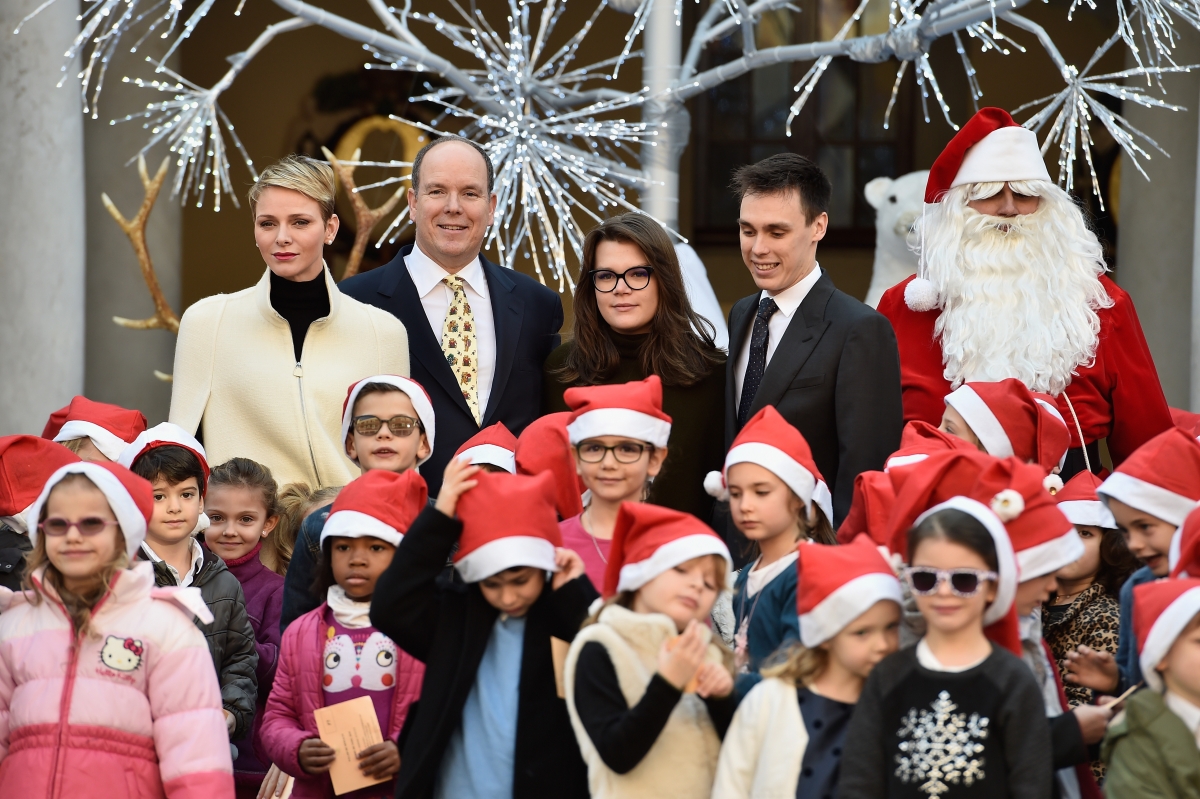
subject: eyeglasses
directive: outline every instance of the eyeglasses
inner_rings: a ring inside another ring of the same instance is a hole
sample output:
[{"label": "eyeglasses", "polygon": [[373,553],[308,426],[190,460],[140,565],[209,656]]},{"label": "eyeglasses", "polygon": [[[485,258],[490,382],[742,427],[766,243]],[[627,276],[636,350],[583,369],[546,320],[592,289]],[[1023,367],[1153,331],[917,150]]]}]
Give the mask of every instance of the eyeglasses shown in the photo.
[{"label": "eyeglasses", "polygon": [[103,532],[108,526],[120,524],[115,520],[108,520],[96,517],[90,517],[77,521],[72,521],[59,517],[53,517],[47,519],[38,525],[38,529],[42,531],[46,536],[55,537],[65,536],[73,526],[77,529],[82,536],[93,536]]},{"label": "eyeglasses", "polygon": [[629,464],[637,462],[646,450],[653,449],[652,445],[645,444],[629,441],[621,442],[613,446],[605,446],[596,441],[583,441],[576,446],[576,451],[580,460],[587,463],[599,463],[604,460],[608,452],[612,452],[616,461],[620,463]]},{"label": "eyeglasses", "polygon": [[907,567],[904,571],[907,580],[914,594],[925,596],[935,594],[942,582],[947,582],[952,593],[959,597],[968,598],[977,594],[983,581],[999,579],[996,572],[966,568],[946,570],[924,567]]},{"label": "eyeglasses", "polygon": [[612,293],[616,288],[619,280],[623,280],[630,290],[641,290],[647,287],[654,270],[649,266],[641,266],[632,268],[620,273],[610,270],[592,270],[590,274],[596,290],[605,293]]},{"label": "eyeglasses", "polygon": [[408,437],[414,430],[423,429],[418,419],[403,415],[398,415],[386,420],[370,415],[354,417],[353,422],[354,431],[360,435],[371,437],[377,435],[385,424],[393,435],[397,437]]}]

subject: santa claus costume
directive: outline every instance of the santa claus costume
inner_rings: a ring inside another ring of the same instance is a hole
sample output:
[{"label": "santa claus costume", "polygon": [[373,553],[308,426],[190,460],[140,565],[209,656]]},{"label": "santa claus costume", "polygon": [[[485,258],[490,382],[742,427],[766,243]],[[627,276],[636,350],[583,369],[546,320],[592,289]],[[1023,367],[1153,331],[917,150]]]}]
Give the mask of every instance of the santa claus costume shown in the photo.
[{"label": "santa claus costume", "polygon": [[[886,291],[877,309],[891,321],[898,338],[905,419],[939,423],[945,397],[966,381],[987,382],[1017,377],[1034,391],[1052,394],[1071,431],[1071,451],[1062,475],[1067,479],[1082,468],[1100,469],[1097,441],[1106,438],[1114,463],[1119,464],[1140,445],[1173,424],[1131,297],[1107,276],[1101,245],[1072,198],[1049,178],[1036,137],[999,108],[983,108],[958,132],[935,162],[930,172],[919,230],[921,259],[919,274]],[[968,207],[968,202],[994,196],[1006,182],[1015,193],[1040,198],[1036,212],[1003,218],[982,215]]]}]

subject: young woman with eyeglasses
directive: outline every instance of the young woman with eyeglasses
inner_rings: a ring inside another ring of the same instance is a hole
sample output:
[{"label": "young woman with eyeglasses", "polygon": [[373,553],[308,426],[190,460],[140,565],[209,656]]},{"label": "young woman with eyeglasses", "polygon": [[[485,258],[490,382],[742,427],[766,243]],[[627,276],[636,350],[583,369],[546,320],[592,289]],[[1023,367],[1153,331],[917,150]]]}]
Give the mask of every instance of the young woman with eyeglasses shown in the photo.
[{"label": "young woman with eyeglasses", "polygon": [[659,224],[643,214],[629,213],[607,219],[589,233],[584,242],[580,278],[575,291],[573,337],[550,354],[545,364],[545,411],[550,412],[569,410],[562,396],[568,387],[618,384],[658,375],[663,383],[663,410],[674,419],[670,459],[664,463],[649,492],[648,501],[690,513],[706,521],[711,518],[713,500],[704,492],[703,481],[706,472],[720,468],[724,452],[724,353],[714,346],[711,326],[694,312],[688,301],[678,260],[669,236]]}]

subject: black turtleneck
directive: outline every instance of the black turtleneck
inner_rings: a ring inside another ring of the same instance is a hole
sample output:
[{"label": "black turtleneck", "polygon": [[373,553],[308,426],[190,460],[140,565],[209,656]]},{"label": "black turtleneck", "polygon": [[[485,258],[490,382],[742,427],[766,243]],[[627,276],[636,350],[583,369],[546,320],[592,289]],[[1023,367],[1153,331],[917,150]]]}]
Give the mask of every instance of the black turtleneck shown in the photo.
[{"label": "black turtleneck", "polygon": [[270,278],[270,298],[272,307],[289,323],[292,335],[295,361],[300,361],[305,338],[310,325],[317,320],[330,314],[330,302],[325,282],[324,269],[314,280],[302,282],[291,281],[271,273]]}]

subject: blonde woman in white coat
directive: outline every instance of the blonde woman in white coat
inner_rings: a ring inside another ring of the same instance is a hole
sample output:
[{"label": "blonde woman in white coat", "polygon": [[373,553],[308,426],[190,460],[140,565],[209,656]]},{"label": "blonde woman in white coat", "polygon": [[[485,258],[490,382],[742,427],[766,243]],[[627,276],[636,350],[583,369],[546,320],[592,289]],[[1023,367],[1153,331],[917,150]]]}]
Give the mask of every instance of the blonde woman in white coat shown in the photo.
[{"label": "blonde woman in white coat", "polygon": [[867,536],[861,536],[852,543],[841,547],[806,542],[799,545],[797,602],[802,642],[778,654],[779,662],[762,670],[764,679],[743,698],[724,740],[712,794],[713,799],[816,799],[836,795],[841,756],[850,717],[872,667],[898,648],[901,591],[899,582]]},{"label": "blonde woman in white coat", "polygon": [[344,485],[360,472],[346,456],[340,431],[343,402],[349,386],[369,374],[409,374],[408,340],[404,325],[391,314],[342,295],[323,261],[323,247],[333,241],[339,222],[334,210],[336,183],[329,164],[300,156],[290,156],[264,170],[249,192],[256,244],[268,269],[256,285],[243,291],[204,298],[187,309],[181,321],[175,359],[170,421],[193,433],[202,425],[205,448],[214,464],[241,455],[268,466],[281,484],[300,481],[316,487]]}]

